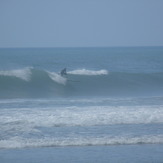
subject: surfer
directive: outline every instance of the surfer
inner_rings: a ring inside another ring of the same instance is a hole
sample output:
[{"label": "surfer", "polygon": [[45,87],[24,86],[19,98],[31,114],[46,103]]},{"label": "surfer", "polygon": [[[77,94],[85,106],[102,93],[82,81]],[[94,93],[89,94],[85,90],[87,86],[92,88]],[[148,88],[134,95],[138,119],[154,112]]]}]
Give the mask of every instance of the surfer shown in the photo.
[{"label": "surfer", "polygon": [[67,75],[66,68],[62,69],[64,70],[61,70],[60,74],[62,75],[60,76]]}]

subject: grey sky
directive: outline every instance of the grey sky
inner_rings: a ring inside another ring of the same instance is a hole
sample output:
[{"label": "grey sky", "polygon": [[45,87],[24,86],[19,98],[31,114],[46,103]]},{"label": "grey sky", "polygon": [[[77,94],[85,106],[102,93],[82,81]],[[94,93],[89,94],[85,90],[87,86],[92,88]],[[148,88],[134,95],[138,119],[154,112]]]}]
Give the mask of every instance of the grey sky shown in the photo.
[{"label": "grey sky", "polygon": [[0,0],[0,47],[72,47],[107,46],[163,46],[163,0]]}]

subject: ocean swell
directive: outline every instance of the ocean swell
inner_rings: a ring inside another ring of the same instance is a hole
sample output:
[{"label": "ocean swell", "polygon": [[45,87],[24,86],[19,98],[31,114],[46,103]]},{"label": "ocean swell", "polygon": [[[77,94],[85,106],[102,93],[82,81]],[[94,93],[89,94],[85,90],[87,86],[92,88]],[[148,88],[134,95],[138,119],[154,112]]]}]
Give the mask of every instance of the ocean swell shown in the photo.
[{"label": "ocean swell", "polygon": [[67,75],[61,77],[60,73],[47,71],[48,70],[41,70],[33,68],[23,68],[25,69],[2,71],[0,71],[0,98],[25,97],[60,96],[105,96],[114,96],[151,95],[162,95],[163,89],[163,72],[157,73],[137,73],[109,72],[103,69],[98,71],[83,69],[79,70],[79,69],[67,72]]}]

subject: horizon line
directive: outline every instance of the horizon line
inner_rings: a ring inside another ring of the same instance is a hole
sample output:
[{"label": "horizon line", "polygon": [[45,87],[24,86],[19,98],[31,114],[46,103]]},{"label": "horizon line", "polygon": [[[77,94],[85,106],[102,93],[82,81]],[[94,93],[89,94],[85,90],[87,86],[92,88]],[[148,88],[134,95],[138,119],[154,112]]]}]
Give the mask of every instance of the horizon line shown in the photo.
[{"label": "horizon line", "polygon": [[41,48],[47,49],[45,48],[59,48],[57,49],[62,48],[66,48],[64,49],[68,48],[66,49],[71,48],[140,48],[155,47],[163,47],[163,45],[159,45],[153,46],[148,45],[146,46],[80,46],[82,47],[78,46],[73,46],[75,47],[71,46],[67,46],[63,47],[65,46],[61,47],[63,46],[59,47],[61,46],[57,47],[45,47],[47,46],[43,47],[36,47],[38,46],[34,47],[0,47],[0,49],[40,49],[38,48],[42,49]]}]

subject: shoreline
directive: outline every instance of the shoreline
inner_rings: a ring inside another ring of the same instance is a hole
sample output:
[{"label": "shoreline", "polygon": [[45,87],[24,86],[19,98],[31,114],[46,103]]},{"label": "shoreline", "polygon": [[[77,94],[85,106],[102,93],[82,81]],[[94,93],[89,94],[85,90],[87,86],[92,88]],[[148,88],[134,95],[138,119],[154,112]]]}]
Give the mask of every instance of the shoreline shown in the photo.
[{"label": "shoreline", "polygon": [[49,162],[47,163],[60,162],[65,163],[69,162],[74,163],[78,162],[79,163],[85,163],[96,162],[105,163],[109,162],[114,163],[119,162],[124,163],[135,162],[162,162],[163,160],[162,152],[163,150],[163,144],[139,144],[135,145],[124,145],[96,146],[80,146],[72,147],[55,147],[33,148],[11,149],[1,149],[0,152],[0,162],[7,163],[15,162],[16,163],[30,163],[28,162],[40,163]]}]

